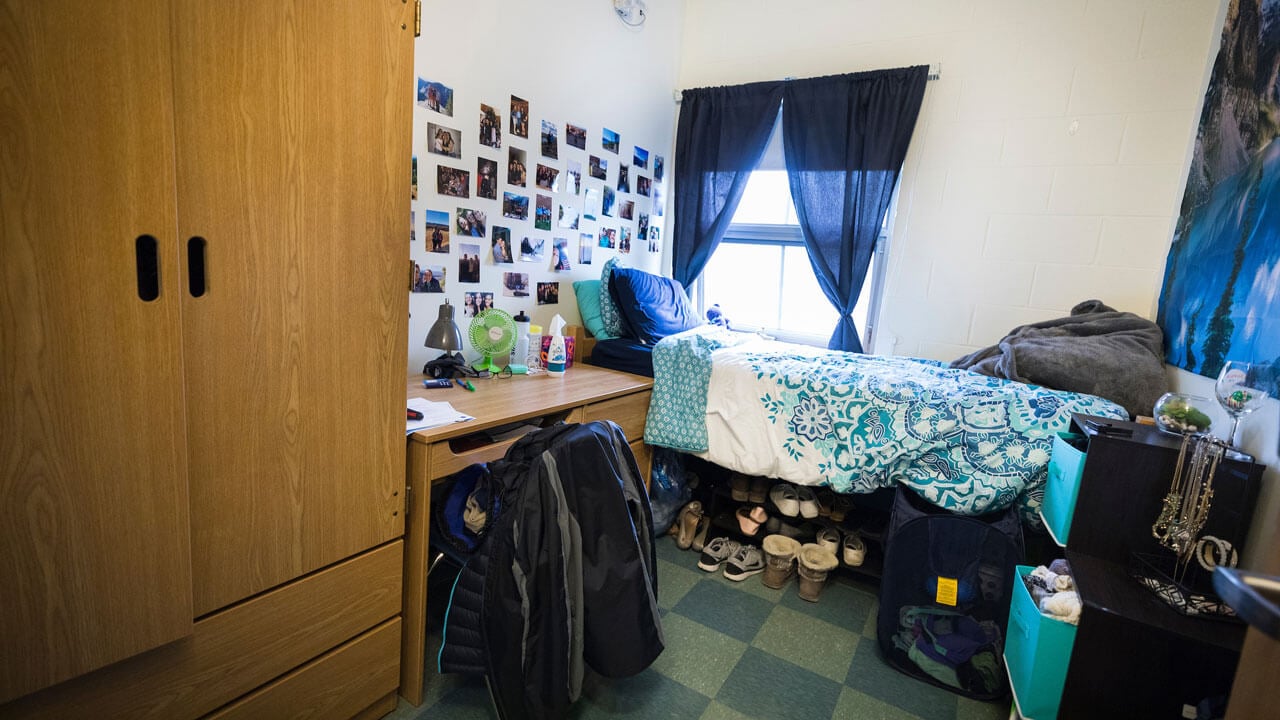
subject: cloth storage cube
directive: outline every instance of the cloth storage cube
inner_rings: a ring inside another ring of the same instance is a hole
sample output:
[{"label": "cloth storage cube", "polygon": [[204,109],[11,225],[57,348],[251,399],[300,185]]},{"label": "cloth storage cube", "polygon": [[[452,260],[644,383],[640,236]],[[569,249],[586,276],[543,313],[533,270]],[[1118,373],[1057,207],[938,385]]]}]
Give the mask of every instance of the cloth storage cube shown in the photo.
[{"label": "cloth storage cube", "polygon": [[1017,569],[1017,578],[1013,594],[1005,653],[1005,659],[1014,697],[1019,713],[1028,720],[1048,720],[1057,716],[1077,628],[1073,625],[1041,613],[1021,578],[1032,571],[1032,567],[1019,565]]},{"label": "cloth storage cube", "polygon": [[1071,441],[1085,442],[1084,436],[1068,433],[1060,433],[1054,438],[1041,509],[1041,517],[1049,533],[1057,544],[1063,547],[1067,544],[1086,456],[1085,451],[1072,446]]},{"label": "cloth storage cube", "polygon": [[898,487],[886,540],[886,553],[879,597],[877,635],[883,658],[899,671],[963,695],[979,699],[995,699],[1008,694],[1002,655],[1015,567],[1024,552],[1021,525],[1015,508],[976,517],[959,516],[929,504],[903,486]]}]

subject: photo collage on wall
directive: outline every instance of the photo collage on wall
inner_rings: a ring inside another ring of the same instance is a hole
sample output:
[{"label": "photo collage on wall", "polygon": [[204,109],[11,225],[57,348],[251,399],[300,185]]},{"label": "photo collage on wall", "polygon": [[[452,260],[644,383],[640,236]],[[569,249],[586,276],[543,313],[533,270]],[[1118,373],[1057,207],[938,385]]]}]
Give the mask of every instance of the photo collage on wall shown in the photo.
[{"label": "photo collage on wall", "polygon": [[[411,162],[411,293],[446,293],[451,280],[465,288],[454,301],[464,304],[463,316],[470,317],[506,298],[527,299],[539,305],[558,305],[560,282],[554,275],[573,271],[574,265],[598,265],[613,255],[636,252],[662,253],[658,220],[662,217],[664,158],[639,145],[628,145],[616,129],[536,116],[537,100],[510,94],[503,97],[468,97],[438,79],[418,77],[416,82],[415,153]],[[426,188],[419,189],[419,173],[425,174]],[[489,225],[490,216],[504,224]],[[576,252],[570,243],[577,236]]]}]

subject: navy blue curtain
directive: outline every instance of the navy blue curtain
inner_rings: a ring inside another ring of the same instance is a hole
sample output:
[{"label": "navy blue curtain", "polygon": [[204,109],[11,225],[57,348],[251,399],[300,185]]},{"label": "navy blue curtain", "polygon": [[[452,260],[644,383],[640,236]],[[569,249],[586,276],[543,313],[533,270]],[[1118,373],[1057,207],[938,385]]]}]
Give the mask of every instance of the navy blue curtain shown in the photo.
[{"label": "navy blue curtain", "polygon": [[791,193],[813,270],[824,293],[841,315],[827,347],[862,353],[862,343],[851,315],[860,293],[920,109],[928,73],[927,65],[905,68],[790,81],[785,82],[783,112],[784,149]]},{"label": "navy blue curtain", "polygon": [[750,174],[759,162],[776,119],[783,88],[782,82],[766,82],[738,86],[691,89],[683,92],[677,131],[675,159],[674,207],[675,221],[672,237],[673,277],[686,287],[699,276],[724,234],[735,212]]}]

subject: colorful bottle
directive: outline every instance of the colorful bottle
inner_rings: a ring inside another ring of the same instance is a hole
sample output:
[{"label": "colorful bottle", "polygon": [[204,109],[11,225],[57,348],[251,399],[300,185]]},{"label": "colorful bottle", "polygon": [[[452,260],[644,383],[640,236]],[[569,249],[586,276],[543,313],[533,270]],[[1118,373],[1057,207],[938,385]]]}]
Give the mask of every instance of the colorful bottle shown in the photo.
[{"label": "colorful bottle", "polygon": [[549,374],[556,376],[563,376],[567,361],[567,354],[565,341],[562,332],[565,321],[557,313],[553,318],[550,325],[551,337],[547,354],[547,370]]}]

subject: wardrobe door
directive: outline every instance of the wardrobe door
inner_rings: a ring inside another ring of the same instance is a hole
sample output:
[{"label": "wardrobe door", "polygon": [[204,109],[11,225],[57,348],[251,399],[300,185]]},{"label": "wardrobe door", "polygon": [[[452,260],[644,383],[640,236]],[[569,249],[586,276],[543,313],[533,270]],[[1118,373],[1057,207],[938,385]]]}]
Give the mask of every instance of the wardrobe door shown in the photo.
[{"label": "wardrobe door", "polygon": [[5,0],[0,7],[0,288],[0,703],[189,634],[192,624],[179,293],[175,206],[169,11],[167,1]]},{"label": "wardrobe door", "polygon": [[184,303],[196,611],[208,612],[402,534],[407,306],[405,281],[410,145],[413,4],[397,0],[273,0],[176,0],[175,76],[180,232],[202,256],[203,278]]}]

